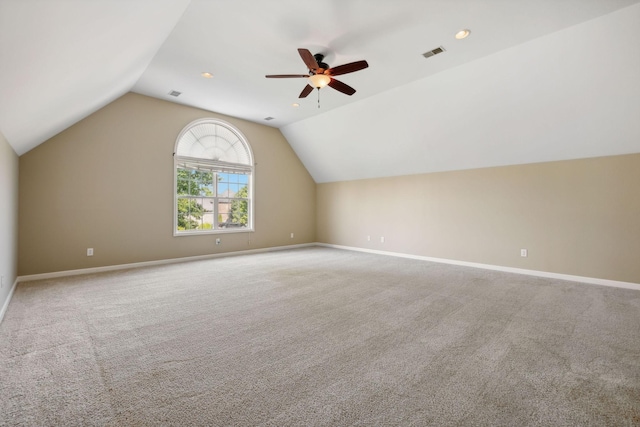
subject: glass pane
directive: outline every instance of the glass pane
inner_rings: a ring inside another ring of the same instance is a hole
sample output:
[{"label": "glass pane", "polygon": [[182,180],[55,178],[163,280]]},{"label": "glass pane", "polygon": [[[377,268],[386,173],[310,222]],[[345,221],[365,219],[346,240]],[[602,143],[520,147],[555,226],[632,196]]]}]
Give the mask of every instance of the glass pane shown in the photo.
[{"label": "glass pane", "polygon": [[238,189],[238,191],[235,197],[240,198],[248,198],[248,187],[249,186],[245,185]]},{"label": "glass pane", "polygon": [[193,171],[192,179],[198,181],[206,181],[206,172],[200,171]]},{"label": "glass pane", "polygon": [[203,211],[205,214],[214,211],[214,199],[204,199],[203,202]]},{"label": "glass pane", "polygon": [[229,220],[230,200],[226,199],[220,199],[218,202],[218,226],[221,228],[226,228],[227,224],[228,224]]},{"label": "glass pane", "polygon": [[177,184],[177,194],[180,195],[186,195],[190,193],[188,193],[189,185],[189,181],[187,180],[182,179],[178,179]]},{"label": "glass pane", "polygon": [[243,228],[248,226],[248,202],[245,200],[231,200],[227,199],[225,200],[220,200],[218,205],[219,219],[219,226],[222,228]]},{"label": "glass pane", "polygon": [[208,213],[203,215],[201,229],[206,230],[210,230],[214,228],[214,214],[212,213]]},{"label": "glass pane", "polygon": [[177,230],[182,231],[187,230],[188,224],[187,220],[188,214],[188,199],[180,198],[177,201]]},{"label": "glass pane", "polygon": [[217,187],[217,192],[218,196],[223,197],[227,197],[228,195],[228,182],[226,179],[226,174],[219,174],[218,178]]},{"label": "glass pane", "polygon": [[176,171],[177,207],[177,231],[203,231],[218,228],[248,228],[248,200],[250,175],[239,173],[192,169],[185,166],[178,166]]},{"label": "glass pane", "polygon": [[203,183],[199,184],[199,190],[198,195],[205,196],[214,196],[213,189],[214,191],[213,184],[210,182],[206,183]]},{"label": "glass pane", "polygon": [[176,190],[178,195],[185,195],[189,194],[189,171],[185,169],[179,168],[176,170],[177,180]]},{"label": "glass pane", "polygon": [[222,229],[227,228],[228,223],[228,219],[229,215],[220,213],[219,215],[218,213],[218,227]]},{"label": "glass pane", "polygon": [[248,189],[242,190],[248,183],[248,176],[243,174],[227,173],[220,173],[218,180],[218,195],[225,197],[241,197],[245,198],[248,197]]},{"label": "glass pane", "polygon": [[201,223],[201,220],[203,213],[202,199],[188,198],[179,198],[177,202],[177,229],[180,231],[197,229]]},{"label": "glass pane", "polygon": [[203,200],[199,198],[190,198],[189,214],[189,219],[191,223],[191,229],[197,229],[201,228],[202,219],[203,213]]},{"label": "glass pane", "polygon": [[198,190],[197,184],[195,181],[191,180],[189,182],[189,195],[198,195],[199,191]]}]

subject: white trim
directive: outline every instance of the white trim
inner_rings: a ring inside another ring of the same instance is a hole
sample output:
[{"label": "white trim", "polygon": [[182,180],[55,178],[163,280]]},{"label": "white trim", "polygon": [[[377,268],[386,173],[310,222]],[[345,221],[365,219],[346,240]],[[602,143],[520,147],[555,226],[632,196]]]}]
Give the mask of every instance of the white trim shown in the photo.
[{"label": "white trim", "polygon": [[334,248],[383,255],[419,260],[477,268],[556,279],[598,285],[636,290],[640,290],[640,284],[634,283],[556,273],[493,265],[431,257],[421,256],[402,253],[369,249],[315,242],[310,243],[263,248],[239,251],[151,261],[72,270],[22,276],[18,276],[0,313],[0,322],[6,310],[17,283],[34,280],[38,280],[85,274],[89,274],[126,269],[168,264],[225,257],[269,252],[315,246]]},{"label": "white trim", "polygon": [[19,282],[18,278],[17,277],[13,284],[11,289],[8,294],[6,299],[5,302],[0,310],[0,323],[1,323],[7,310],[15,290],[18,282]]},{"label": "white trim", "polygon": [[[254,186],[255,180],[255,163],[253,151],[251,145],[245,135],[235,126],[223,120],[216,118],[201,118],[193,121],[184,127],[178,136],[174,145],[173,160],[173,172],[174,176],[173,181],[173,229],[172,233],[173,237],[199,235],[213,235],[222,233],[221,229],[215,228],[209,231],[202,231],[194,233],[190,233],[178,232],[177,227],[178,221],[177,202],[178,198],[177,193],[177,178],[178,156],[178,148],[182,137],[194,127],[205,123],[209,123],[224,127],[236,134],[239,140],[248,151],[249,159],[249,163],[246,165],[249,178],[248,183],[249,188],[248,201],[248,217],[249,223],[247,228],[242,230],[224,231],[225,232],[255,232],[254,208],[255,192]],[[214,225],[216,222],[218,208],[216,203],[214,211]],[[216,200],[218,196],[216,187]]]},{"label": "white trim", "polygon": [[227,229],[216,229],[208,231],[174,231],[174,237],[194,236],[213,235],[240,233],[254,233],[255,231],[254,229],[244,228],[231,228]]},{"label": "white trim", "polygon": [[114,265],[73,270],[62,271],[21,276],[17,278],[16,282],[22,282],[47,279],[86,274],[91,274],[103,272],[143,267],[177,263],[200,260],[233,256],[270,252],[299,248],[313,246],[317,243],[307,243],[301,244],[282,246],[255,249],[220,253],[202,255],[142,262]]},{"label": "white trim", "polygon": [[591,284],[613,287],[631,289],[640,291],[640,284],[634,283],[571,275],[541,271],[477,263],[447,259],[421,256],[402,253],[385,251],[354,247],[321,243],[317,243],[318,246],[362,252],[384,255],[412,259],[442,263],[484,269],[528,275]]}]

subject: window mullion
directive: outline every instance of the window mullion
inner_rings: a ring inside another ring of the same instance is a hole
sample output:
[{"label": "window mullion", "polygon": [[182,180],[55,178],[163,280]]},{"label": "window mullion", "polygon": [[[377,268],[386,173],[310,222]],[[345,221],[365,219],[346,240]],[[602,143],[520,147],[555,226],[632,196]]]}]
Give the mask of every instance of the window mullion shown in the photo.
[{"label": "window mullion", "polygon": [[213,223],[214,225],[213,229],[218,229],[219,227],[218,221],[219,215],[218,202],[218,198],[216,197],[214,197],[213,207],[214,217]]},{"label": "window mullion", "polygon": [[212,176],[213,196],[214,194],[213,203],[213,213],[214,211],[213,220],[213,228],[214,230],[218,229],[219,225],[218,224],[218,202],[217,204],[218,196],[217,182],[218,178],[218,172],[213,171]]}]

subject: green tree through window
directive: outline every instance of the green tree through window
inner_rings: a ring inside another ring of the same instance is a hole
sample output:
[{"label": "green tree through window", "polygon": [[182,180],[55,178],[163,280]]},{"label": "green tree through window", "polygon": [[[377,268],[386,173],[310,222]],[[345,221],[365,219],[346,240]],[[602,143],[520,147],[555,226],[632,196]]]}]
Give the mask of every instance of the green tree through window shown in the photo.
[{"label": "green tree through window", "polygon": [[243,186],[236,194],[236,197],[244,199],[242,200],[233,200],[231,204],[230,214],[232,223],[239,224],[246,227],[248,223],[248,190],[247,186]]},{"label": "green tree through window", "polygon": [[207,228],[205,223],[202,222],[205,211],[203,204],[198,202],[198,198],[184,197],[185,196],[213,196],[212,186],[213,172],[204,171],[197,171],[185,169],[177,169],[177,193],[178,197],[177,204],[177,227],[179,231],[203,229],[210,229],[210,226]]}]

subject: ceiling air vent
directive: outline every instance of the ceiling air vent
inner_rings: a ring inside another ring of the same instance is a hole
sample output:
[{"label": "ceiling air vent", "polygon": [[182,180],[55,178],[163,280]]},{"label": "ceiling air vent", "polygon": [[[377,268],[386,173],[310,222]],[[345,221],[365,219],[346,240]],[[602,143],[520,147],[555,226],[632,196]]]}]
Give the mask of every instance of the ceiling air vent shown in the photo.
[{"label": "ceiling air vent", "polygon": [[441,46],[439,47],[424,53],[423,54],[424,57],[427,58],[434,56],[441,53],[445,51],[445,49]]},{"label": "ceiling air vent", "polygon": [[171,96],[177,97],[182,94],[181,93],[181,92],[173,90],[169,92],[170,97]]},{"label": "ceiling air vent", "polygon": [[269,121],[274,119],[274,118],[270,116],[263,119],[266,121]]}]

